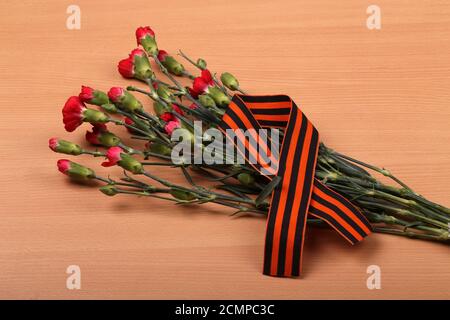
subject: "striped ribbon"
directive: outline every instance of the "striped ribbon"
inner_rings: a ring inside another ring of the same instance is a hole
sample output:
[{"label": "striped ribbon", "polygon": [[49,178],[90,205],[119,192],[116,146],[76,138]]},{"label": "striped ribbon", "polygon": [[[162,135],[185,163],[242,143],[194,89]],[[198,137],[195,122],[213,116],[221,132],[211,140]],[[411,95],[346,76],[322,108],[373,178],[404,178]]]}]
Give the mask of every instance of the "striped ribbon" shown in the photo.
[{"label": "striped ribbon", "polygon": [[[219,128],[247,161],[259,172],[264,174],[267,179],[272,180],[274,176],[278,176],[280,181],[273,191],[267,222],[263,273],[272,276],[299,276],[301,272],[302,255],[307,217],[311,215],[326,222],[353,245],[372,232],[370,224],[361,212],[344,197],[327,187],[314,177],[316,163],[318,155],[319,137],[318,131],[289,97],[285,95],[261,96],[235,95],[222,119]],[[272,128],[282,129],[284,133],[279,158],[275,151],[267,148],[271,141],[270,130],[259,130]],[[235,134],[231,135],[227,129],[232,129]],[[257,161],[249,161],[250,157]]]}]

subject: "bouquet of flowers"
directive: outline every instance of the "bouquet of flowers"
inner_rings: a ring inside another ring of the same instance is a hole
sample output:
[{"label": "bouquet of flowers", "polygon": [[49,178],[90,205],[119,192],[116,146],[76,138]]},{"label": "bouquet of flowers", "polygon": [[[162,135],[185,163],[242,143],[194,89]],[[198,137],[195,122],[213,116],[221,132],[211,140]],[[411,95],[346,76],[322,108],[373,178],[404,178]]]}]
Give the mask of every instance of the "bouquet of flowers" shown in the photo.
[{"label": "bouquet of flowers", "polygon": [[[57,160],[58,170],[76,180],[98,180],[101,184],[100,191],[109,197],[122,194],[153,198],[157,201],[167,200],[179,205],[214,203],[234,209],[234,214],[247,214],[266,215],[270,207],[270,196],[279,183],[278,179],[268,180],[246,162],[236,162],[237,155],[228,155],[211,148],[215,141],[208,132],[217,127],[235,95],[247,95],[236,78],[228,72],[222,73],[220,78],[211,72],[204,59],[192,59],[180,50],[176,57],[158,48],[155,35],[150,27],[139,27],[136,31],[136,37],[139,48],[132,50],[128,57],[118,62],[118,71],[123,77],[140,81],[125,88],[113,87],[107,93],[83,85],[79,95],[70,97],[65,104],[62,111],[65,129],[71,133],[84,123],[89,123],[93,128],[84,135],[87,141],[95,147],[91,149],[83,148],[76,143],[52,137],[49,142],[50,149],[56,152],[73,156],[85,155],[107,159],[100,164],[105,167],[118,166],[124,169],[122,177],[102,177],[92,169],[67,159]],[[450,209],[435,203],[418,194],[385,168],[374,166],[340,153],[321,143],[315,165],[315,178],[329,188],[344,196],[364,214],[376,232],[449,243]],[[155,174],[160,167],[178,171],[187,179],[183,186],[164,179]],[[108,130],[108,125],[122,126],[135,143],[126,145],[123,138]],[[180,145],[197,148],[201,154],[208,151],[216,161],[199,160],[195,152],[180,151]],[[307,224],[327,227],[323,220],[308,216]],[[139,97],[153,101],[153,111],[145,110]],[[395,184],[386,184],[379,181],[372,173],[380,174],[391,179]],[[198,173],[211,182],[204,186],[197,181]],[[193,71],[189,71],[180,61],[184,61],[191,66]],[[183,154],[176,162],[173,154]],[[287,133],[280,129],[280,137]],[[196,125],[201,120],[200,130]]]}]

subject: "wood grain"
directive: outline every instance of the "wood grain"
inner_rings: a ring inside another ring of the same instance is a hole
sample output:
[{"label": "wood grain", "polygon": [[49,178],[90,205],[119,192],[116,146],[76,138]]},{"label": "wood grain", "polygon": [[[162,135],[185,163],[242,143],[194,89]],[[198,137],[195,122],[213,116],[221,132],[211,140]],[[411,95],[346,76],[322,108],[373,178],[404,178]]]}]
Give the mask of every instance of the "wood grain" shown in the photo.
[{"label": "wood grain", "polygon": [[[7,1],[0,2],[0,100],[3,113],[0,129],[1,152],[0,185],[0,298],[57,299],[102,298],[280,298],[295,299],[340,298],[354,299],[369,298],[450,298],[450,259],[448,246],[377,234],[353,248],[331,231],[308,229],[304,264],[305,276],[300,279],[279,279],[261,275],[265,220],[252,217],[230,218],[229,211],[213,206],[186,208],[173,206],[164,202],[126,197],[107,198],[91,188],[70,183],[56,171],[55,161],[60,157],[48,150],[47,141],[51,135],[82,142],[84,128],[71,135],[63,131],[60,110],[67,97],[78,93],[81,83],[105,90],[114,85],[127,85],[117,72],[115,64],[135,46],[134,31],[138,25],[151,25],[157,33],[160,47],[172,52],[181,48],[192,56],[205,58],[214,72],[230,71],[236,75],[245,89],[255,94],[282,93],[290,95],[316,125],[328,145],[367,162],[385,166],[430,199],[449,206],[450,152],[450,3],[446,1],[376,1],[382,11],[382,30],[372,31],[366,28],[366,8],[372,1],[263,1],[259,0],[237,1],[75,1],[81,7],[81,30],[66,30],[66,8],[72,1]],[[72,264],[79,265],[82,272],[82,290],[66,290],[66,267]],[[382,269],[382,290],[368,290],[366,268],[374,263]],[[82,158],[83,162],[107,173],[98,166],[99,159]],[[168,172],[167,177],[181,182],[178,173]]]}]

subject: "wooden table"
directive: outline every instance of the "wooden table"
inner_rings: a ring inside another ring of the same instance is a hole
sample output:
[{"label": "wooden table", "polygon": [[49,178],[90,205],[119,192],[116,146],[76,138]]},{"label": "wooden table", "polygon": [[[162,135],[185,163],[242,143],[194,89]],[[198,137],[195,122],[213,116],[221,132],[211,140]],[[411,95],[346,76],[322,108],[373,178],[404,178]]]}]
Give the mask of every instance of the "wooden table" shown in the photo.
[{"label": "wooden table", "polygon": [[[68,1],[7,1],[0,3],[1,80],[0,97],[3,112],[1,129],[0,240],[0,298],[56,299],[101,298],[276,298],[299,299],[328,298],[450,298],[450,259],[449,246],[378,234],[352,248],[333,231],[308,229],[303,279],[288,279],[268,277],[261,275],[265,220],[253,217],[231,218],[229,210],[207,205],[188,208],[153,200],[122,196],[107,198],[93,188],[74,184],[56,171],[55,161],[61,157],[48,149],[47,138],[55,136],[81,142],[87,125],[73,134],[65,133],[61,121],[61,108],[68,96],[78,94],[81,83],[107,91],[111,86],[130,84],[117,74],[116,63],[135,47],[134,30],[139,25],[151,25],[157,33],[160,47],[172,52],[180,48],[193,56],[206,58],[211,69],[218,72],[229,71],[236,75],[245,89],[254,94],[285,93],[292,97],[320,130],[322,139],[335,149],[371,163],[385,166],[430,199],[449,207],[450,112],[450,4],[446,1],[377,1],[382,17],[381,30],[369,30],[366,26],[368,2],[360,1],[187,1],[75,1],[81,9],[81,30],[67,30],[66,25]],[[77,264],[81,269],[81,290],[67,290],[66,267]],[[381,290],[367,290],[368,265],[380,265],[382,286]],[[101,173],[111,172],[99,166],[100,160],[85,157],[77,160],[94,167]],[[177,181],[183,180],[178,172],[169,171],[165,176]]]}]

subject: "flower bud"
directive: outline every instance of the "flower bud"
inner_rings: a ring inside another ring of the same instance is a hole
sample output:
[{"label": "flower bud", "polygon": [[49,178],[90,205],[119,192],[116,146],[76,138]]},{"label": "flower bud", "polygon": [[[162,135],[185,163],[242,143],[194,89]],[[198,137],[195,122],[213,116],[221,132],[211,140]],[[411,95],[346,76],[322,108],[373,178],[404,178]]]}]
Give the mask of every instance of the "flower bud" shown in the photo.
[{"label": "flower bud", "polygon": [[57,163],[58,168],[60,172],[69,176],[72,178],[79,180],[86,180],[95,178],[95,174],[94,171],[89,168],[86,167],[66,159],[60,159]]},{"label": "flower bud", "polygon": [[167,70],[171,73],[178,76],[181,76],[184,72],[185,71],[184,66],[171,56],[165,51],[163,50],[159,50],[158,55],[158,59]]},{"label": "flower bud", "polygon": [[100,111],[92,109],[86,109],[83,113],[85,123],[86,122],[88,122],[93,124],[98,123],[105,123],[109,121],[110,120],[108,116],[104,113]]},{"label": "flower bud", "polygon": [[212,88],[215,84],[214,80],[209,70],[205,69],[201,71],[201,76],[195,78],[193,82],[193,87],[189,89],[190,94],[194,97],[198,97],[198,94],[199,95],[206,92],[206,94],[211,86]]},{"label": "flower bud", "polygon": [[118,70],[121,75],[126,78],[135,78],[144,81],[148,79],[154,79],[155,76],[153,72],[149,61],[147,55],[143,50],[138,48],[133,50],[129,55],[129,57],[120,61],[118,65]]},{"label": "flower bud", "polygon": [[197,197],[193,193],[172,188],[170,192],[171,195],[175,198],[180,200],[187,201],[195,200]]},{"label": "flower bud", "polygon": [[148,151],[152,152],[153,153],[165,156],[170,156],[172,151],[171,148],[165,145],[159,143],[153,142],[148,144]]},{"label": "flower bud", "polygon": [[158,84],[156,90],[157,93],[159,97],[160,98],[165,101],[169,103],[170,103],[174,100],[174,96],[173,94],[167,86],[162,84]]},{"label": "flower bud", "polygon": [[137,28],[136,33],[137,44],[142,46],[147,53],[152,56],[157,54],[158,53],[158,49],[157,44],[155,38],[155,34],[151,28],[147,26],[145,27],[141,27]]},{"label": "flower bud", "polygon": [[155,101],[153,104],[154,111],[155,113],[158,117],[167,112],[169,112],[171,111],[169,107],[160,103]]},{"label": "flower bud", "polygon": [[161,114],[159,118],[165,122],[168,122],[176,119],[174,115],[172,114],[174,113],[168,112],[164,112],[166,113]]},{"label": "flower bud", "polygon": [[128,154],[122,153],[121,155],[121,159],[117,164],[124,169],[129,171],[135,174],[139,174],[143,173],[144,169],[142,164],[137,160]]},{"label": "flower bud", "polygon": [[83,150],[82,149],[79,145],[69,141],[57,139],[58,138],[53,138],[49,139],[49,148],[55,152],[60,153],[72,155],[78,155],[82,154]]},{"label": "flower bud", "polygon": [[119,193],[117,189],[114,185],[110,184],[109,184],[98,189],[102,192],[102,193],[108,196],[113,196]]},{"label": "flower bud", "polygon": [[109,100],[107,94],[101,91],[93,89],[93,88],[85,86],[82,86],[81,89],[79,96],[80,101],[86,103],[100,106],[104,104],[108,104]]},{"label": "flower bud", "polygon": [[206,94],[203,94],[198,97],[200,104],[207,108],[212,108],[216,107],[216,105],[214,99],[210,97],[210,96]]},{"label": "flower bud", "polygon": [[101,108],[105,111],[109,113],[113,114],[117,113],[118,109],[117,108],[114,104],[110,103],[105,104],[101,105]]},{"label": "flower bud", "polygon": [[235,90],[239,89],[239,83],[237,79],[231,74],[227,72],[226,72],[222,74],[220,79],[224,86],[231,90],[235,91]]},{"label": "flower bud", "polygon": [[199,58],[196,63],[196,64],[201,70],[205,70],[207,68],[207,64],[205,60],[200,58]]},{"label": "flower bud", "polygon": [[166,124],[164,128],[167,134],[172,135],[172,134],[174,131],[176,129],[181,127],[181,124],[179,120],[177,119],[170,121]]},{"label": "flower bud", "polygon": [[217,106],[224,108],[228,106],[230,102],[230,100],[226,94],[221,90],[217,87],[210,87],[208,90],[208,94],[213,98]]},{"label": "flower bud", "polygon": [[143,111],[143,107],[140,101],[135,98],[131,93],[119,87],[114,87],[109,90],[108,95],[111,101],[119,108],[125,111],[131,113]]},{"label": "flower bud", "polygon": [[94,125],[96,126],[93,126],[92,132],[88,131],[86,133],[86,140],[92,144],[95,145],[100,145],[106,147],[110,147],[117,146],[121,141],[119,137],[112,133],[107,130],[106,126],[102,125],[104,126]]},{"label": "flower bud", "polygon": [[135,174],[140,174],[144,172],[143,166],[140,162],[128,154],[124,152],[124,150],[117,146],[115,146],[108,149],[106,156],[108,160],[102,163],[102,166],[109,167],[117,164],[124,169],[129,171]]},{"label": "flower bud", "polygon": [[255,180],[255,178],[251,175],[247,173],[242,173],[238,174],[237,178],[241,184],[245,185],[246,186],[251,186],[254,184]]},{"label": "flower bud", "polygon": [[108,116],[104,113],[100,111],[92,109],[88,109],[78,96],[71,96],[66,102],[62,110],[63,117],[63,121],[65,128],[69,133],[73,131],[84,122],[97,123],[104,123],[109,121]]}]

